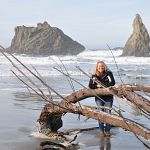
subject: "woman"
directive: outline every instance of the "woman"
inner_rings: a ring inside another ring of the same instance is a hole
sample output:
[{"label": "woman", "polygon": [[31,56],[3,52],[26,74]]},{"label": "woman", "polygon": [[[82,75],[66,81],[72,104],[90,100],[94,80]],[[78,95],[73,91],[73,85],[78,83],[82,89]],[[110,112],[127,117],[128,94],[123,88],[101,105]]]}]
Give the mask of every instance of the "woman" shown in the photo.
[{"label": "woman", "polygon": [[[90,78],[89,87],[92,89],[100,88],[105,87],[107,87],[115,85],[115,82],[112,72],[111,72],[103,61],[98,61],[96,67],[95,73],[93,74],[91,80]],[[99,106],[103,106],[110,107],[111,109],[113,102],[113,95],[98,95],[98,97],[95,97],[96,104]],[[104,122],[99,121],[99,125],[100,131],[101,131],[100,136],[110,136],[110,133],[111,125],[107,124],[102,123]],[[110,113],[111,111],[112,110],[104,109],[99,109],[102,111]]]}]

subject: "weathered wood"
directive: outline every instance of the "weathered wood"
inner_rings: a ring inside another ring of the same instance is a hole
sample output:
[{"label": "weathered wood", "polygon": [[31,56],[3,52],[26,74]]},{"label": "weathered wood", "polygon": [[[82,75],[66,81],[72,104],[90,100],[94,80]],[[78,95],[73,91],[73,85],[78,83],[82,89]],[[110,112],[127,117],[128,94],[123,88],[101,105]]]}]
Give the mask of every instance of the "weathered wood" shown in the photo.
[{"label": "weathered wood", "polygon": [[135,92],[135,91],[139,91],[148,92],[150,89],[150,87],[148,86],[137,85],[131,86],[133,85],[129,86],[131,85],[122,85],[117,88],[113,87],[110,90],[113,94],[118,96],[119,97],[124,97],[129,101],[133,103],[133,104],[139,108],[144,110],[149,113],[150,113],[150,101],[144,97]]},{"label": "weathered wood", "polygon": [[122,86],[115,88],[117,87],[104,88],[92,89],[88,88],[84,88],[78,91],[77,91],[66,97],[64,97],[64,100],[60,103],[64,103],[64,101],[67,103],[75,103],[82,100],[87,98],[89,97],[93,97],[99,95],[111,95],[109,94],[117,95],[119,97],[124,97],[128,100],[134,104],[135,104],[142,109],[150,113],[150,101],[143,97],[143,96],[131,91],[141,91],[141,87],[143,91],[148,91],[150,88],[145,86],[146,87],[142,86],[144,87],[137,85],[139,86],[133,86],[135,87],[125,85],[124,87],[122,84]]},{"label": "weathered wood", "polygon": [[145,85],[137,84],[123,84],[125,85],[120,85],[119,88],[122,88],[126,90],[133,91],[137,91],[146,92],[150,93],[150,86],[146,85],[148,86]]},{"label": "weathered wood", "polygon": [[[137,135],[141,136],[148,140],[149,138],[150,140],[150,130],[147,128],[141,125],[136,122],[126,118],[118,117],[120,116],[110,114],[100,111],[93,110],[93,109],[82,106],[82,107],[75,105],[77,104],[72,104],[64,103],[59,105],[61,105],[61,107],[57,106],[53,106],[49,104],[45,105],[44,110],[49,113],[60,113],[69,112],[77,114],[80,114],[87,117],[94,119],[99,120],[105,123],[111,124],[111,125],[120,127],[124,129],[132,132],[136,134]],[[70,108],[67,110],[73,110],[71,111],[66,111],[66,109],[62,109],[63,107]]]},{"label": "weathered wood", "polygon": [[147,100],[147,99],[140,95],[136,93],[128,91],[125,91],[123,95],[125,98],[136,105],[137,105],[138,108],[142,108],[143,109],[149,113],[150,113],[150,101]]},{"label": "weathered wood", "polygon": [[[52,104],[48,104],[44,107],[44,111],[46,112],[53,113],[64,113],[68,112],[80,114],[86,116],[86,117],[95,119],[110,124],[114,126],[117,126],[129,131],[130,131],[145,138],[146,139],[150,139],[150,130],[135,122],[126,118],[106,113],[101,111],[99,112],[93,109],[83,106],[80,107],[72,103],[75,103],[86,98],[95,96],[100,95],[107,95],[112,94],[120,96],[120,95],[124,96],[132,102],[137,103],[135,104],[147,110],[149,110],[148,107],[150,108],[149,101],[143,97],[142,97],[139,95],[128,90],[133,90],[132,86],[131,85],[129,89],[129,86],[125,85],[123,88],[123,86],[117,87],[119,88],[114,87],[106,88],[100,88],[96,89],[84,88],[64,98],[58,105],[59,106],[52,106]],[[141,91],[141,88],[134,86],[134,90],[139,91],[137,90]],[[147,88],[143,89],[145,90],[146,89],[147,91]],[[126,87],[128,88],[126,91]],[[62,109],[65,108],[67,109]]]}]

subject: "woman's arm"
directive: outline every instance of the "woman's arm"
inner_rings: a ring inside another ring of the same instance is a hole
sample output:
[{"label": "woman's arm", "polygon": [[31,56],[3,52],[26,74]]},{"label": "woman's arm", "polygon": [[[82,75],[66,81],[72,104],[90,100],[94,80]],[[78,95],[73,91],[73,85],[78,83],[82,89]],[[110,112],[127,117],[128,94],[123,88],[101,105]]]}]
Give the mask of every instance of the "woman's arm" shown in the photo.
[{"label": "woman's arm", "polygon": [[109,86],[114,86],[115,84],[115,80],[112,72],[109,71],[108,73],[108,77],[110,77],[110,79],[108,85]]}]

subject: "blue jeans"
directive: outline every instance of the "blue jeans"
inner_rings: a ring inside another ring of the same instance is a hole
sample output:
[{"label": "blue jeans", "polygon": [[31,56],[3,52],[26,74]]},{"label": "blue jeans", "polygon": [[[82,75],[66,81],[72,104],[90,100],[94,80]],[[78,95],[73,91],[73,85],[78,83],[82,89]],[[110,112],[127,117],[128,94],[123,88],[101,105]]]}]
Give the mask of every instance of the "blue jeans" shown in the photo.
[{"label": "blue jeans", "polygon": [[[105,100],[103,101],[96,98],[95,97],[95,101],[98,106],[103,106],[112,108],[113,101],[113,97],[112,99]],[[107,124],[102,123],[104,122],[99,121],[99,127],[100,131],[105,132],[109,132],[111,128],[111,125]],[[105,109],[103,109],[99,108],[99,110],[109,113],[111,113],[111,110]]]}]

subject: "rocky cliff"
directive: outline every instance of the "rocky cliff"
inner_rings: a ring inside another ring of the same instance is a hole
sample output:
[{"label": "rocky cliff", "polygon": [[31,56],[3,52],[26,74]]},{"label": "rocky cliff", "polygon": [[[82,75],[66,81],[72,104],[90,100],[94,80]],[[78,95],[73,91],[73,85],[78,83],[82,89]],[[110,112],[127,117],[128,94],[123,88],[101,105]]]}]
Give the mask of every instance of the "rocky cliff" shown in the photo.
[{"label": "rocky cliff", "polygon": [[139,14],[136,14],[136,16],[133,22],[133,32],[132,34],[127,41],[123,50],[123,52],[122,56],[139,56],[137,57],[145,56],[149,56],[150,49],[149,45],[150,39],[147,29],[145,27]]},{"label": "rocky cliff", "polygon": [[46,22],[42,23],[37,24],[37,27],[33,27],[17,26],[15,29],[15,35],[11,43],[11,45],[8,49],[9,52],[14,53],[22,54],[37,55],[75,55],[81,52],[85,49],[85,47],[77,42],[72,40],[69,36],[65,35],[61,30],[55,27],[52,27]]}]

